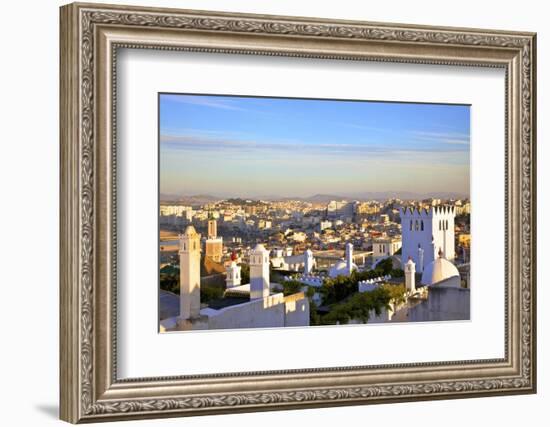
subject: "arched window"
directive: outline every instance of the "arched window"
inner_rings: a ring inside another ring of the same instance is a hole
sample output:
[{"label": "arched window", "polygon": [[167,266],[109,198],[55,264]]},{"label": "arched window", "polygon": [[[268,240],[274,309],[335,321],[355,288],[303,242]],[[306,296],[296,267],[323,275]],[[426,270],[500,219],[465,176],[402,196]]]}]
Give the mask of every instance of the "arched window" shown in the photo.
[{"label": "arched window", "polygon": [[413,229],[413,223],[411,219],[410,221],[410,231],[414,230]]},{"label": "arched window", "polygon": [[420,227],[421,231],[424,231],[424,223],[422,219],[421,222]]},{"label": "arched window", "polygon": [[418,231],[419,227],[418,222],[418,220],[415,220],[415,231]]},{"label": "arched window", "polygon": [[445,229],[448,230],[448,220],[446,220],[445,223]]}]

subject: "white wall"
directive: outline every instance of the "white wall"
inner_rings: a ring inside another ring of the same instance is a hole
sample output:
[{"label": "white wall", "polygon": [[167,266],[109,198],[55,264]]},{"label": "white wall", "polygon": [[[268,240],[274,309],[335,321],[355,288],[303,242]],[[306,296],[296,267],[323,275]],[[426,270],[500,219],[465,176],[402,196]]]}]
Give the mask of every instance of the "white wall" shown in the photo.
[{"label": "white wall", "polygon": [[[2,351],[0,357],[2,424],[37,426],[57,425],[58,380],[58,102],[58,6],[62,3],[56,0],[29,1],[4,2],[2,6],[2,62],[0,84],[1,125],[0,130],[0,187],[1,191],[0,230],[0,319],[2,327]],[[539,395],[533,395],[416,403],[261,413],[153,421],[129,422],[123,426],[213,426],[222,425],[257,426],[303,425],[332,426],[348,421],[360,424],[383,425],[389,423],[405,423],[410,427],[440,426],[443,419],[446,426],[473,426],[488,421],[497,426],[541,425],[548,412],[550,378],[547,367],[550,353],[548,333],[545,326],[550,320],[547,305],[550,295],[545,284],[550,282],[548,272],[540,272],[539,277]],[[483,2],[470,0],[456,2],[395,0],[391,2],[277,0],[268,2],[237,0],[129,0],[123,1],[109,0],[114,3],[124,3],[260,13],[313,16],[334,18],[538,31],[539,118],[550,116],[550,104],[547,77],[550,73],[550,34],[544,2],[532,0]],[[548,121],[539,120],[539,165],[550,161],[548,142],[550,137]],[[550,208],[550,204],[542,196],[550,178],[548,168],[541,168],[539,174],[539,213]],[[550,236],[548,222],[539,214],[539,253],[540,265],[550,254],[542,245],[542,236]]]},{"label": "white wall", "polygon": [[270,327],[284,327],[285,323],[285,311],[284,298],[282,294],[277,294],[264,298],[257,298],[241,304],[224,308],[218,311],[217,315],[208,317],[208,329],[214,329],[253,328]]}]

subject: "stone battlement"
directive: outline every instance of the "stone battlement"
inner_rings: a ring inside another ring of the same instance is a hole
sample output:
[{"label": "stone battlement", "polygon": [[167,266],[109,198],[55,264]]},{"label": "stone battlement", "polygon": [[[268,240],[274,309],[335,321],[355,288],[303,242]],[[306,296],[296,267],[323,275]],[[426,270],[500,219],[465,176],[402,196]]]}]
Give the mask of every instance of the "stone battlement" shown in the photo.
[{"label": "stone battlement", "polygon": [[400,208],[400,214],[402,219],[415,219],[420,218],[425,219],[432,218],[438,216],[445,216],[450,215],[455,216],[455,207],[447,205],[439,205],[428,208],[430,209],[411,207]]}]

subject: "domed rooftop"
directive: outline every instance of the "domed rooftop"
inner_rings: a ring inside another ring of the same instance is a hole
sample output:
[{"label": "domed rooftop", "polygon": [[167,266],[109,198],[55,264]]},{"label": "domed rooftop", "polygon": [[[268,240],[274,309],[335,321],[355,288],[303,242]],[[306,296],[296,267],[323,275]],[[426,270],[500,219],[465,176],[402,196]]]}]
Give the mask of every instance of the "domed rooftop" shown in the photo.
[{"label": "domed rooftop", "polygon": [[[347,270],[347,266],[346,261],[342,259],[332,266],[329,271],[329,277],[333,278],[338,276],[341,275],[347,276],[350,274]],[[352,263],[351,271],[352,270],[353,271],[357,270],[357,267],[355,263]]]},{"label": "domed rooftop", "polygon": [[438,258],[437,258],[425,268],[421,279],[421,283],[428,286],[441,284],[440,283],[454,277],[458,278],[458,285],[460,285],[460,275],[458,270],[455,265],[442,256],[441,250]]}]

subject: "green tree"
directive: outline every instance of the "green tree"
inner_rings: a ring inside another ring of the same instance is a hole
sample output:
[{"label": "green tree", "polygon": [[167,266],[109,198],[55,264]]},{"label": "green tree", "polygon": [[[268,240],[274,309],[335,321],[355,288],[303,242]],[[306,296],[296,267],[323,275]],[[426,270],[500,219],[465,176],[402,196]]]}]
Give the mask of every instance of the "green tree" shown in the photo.
[{"label": "green tree", "polygon": [[380,286],[385,289],[386,289],[390,297],[390,301],[396,305],[398,305],[406,302],[406,289],[405,285],[401,284],[388,284],[386,283]]},{"label": "green tree", "polygon": [[316,304],[310,299],[309,301],[310,309],[309,314],[310,312],[310,326],[316,326],[321,325],[321,317],[318,312],[318,308]]},{"label": "green tree", "polygon": [[240,264],[241,268],[241,283],[245,284],[250,283],[250,269],[248,264]]},{"label": "green tree", "polygon": [[169,273],[160,273],[160,289],[170,292],[174,293],[179,294],[179,274]]},{"label": "green tree", "polygon": [[382,276],[383,275],[391,274],[390,273],[393,268],[393,261],[391,257],[382,260],[378,263],[375,270],[378,270],[382,272]]},{"label": "green tree", "polygon": [[207,303],[213,300],[221,298],[223,296],[224,292],[222,288],[218,286],[201,286],[200,291],[200,295],[201,303]]},{"label": "green tree", "polygon": [[292,295],[293,294],[300,292],[304,286],[302,283],[296,280],[290,280],[286,281],[283,281],[282,286],[283,284],[283,292],[284,296]]},{"label": "green tree", "polygon": [[326,278],[323,282],[323,284],[320,289],[324,304],[332,304],[342,300],[355,293],[358,292],[358,280],[355,273],[352,273],[349,277],[343,276],[338,276],[334,278]]},{"label": "green tree", "polygon": [[345,302],[333,305],[329,313],[321,317],[321,324],[328,325],[339,323],[340,324],[346,324],[353,320],[355,320],[367,323],[372,312],[379,316],[383,310],[389,308],[391,299],[390,291],[384,287],[380,287],[372,291],[355,294]]},{"label": "green tree", "polygon": [[401,269],[392,269],[389,274],[393,277],[396,278],[404,277],[404,271]]}]

